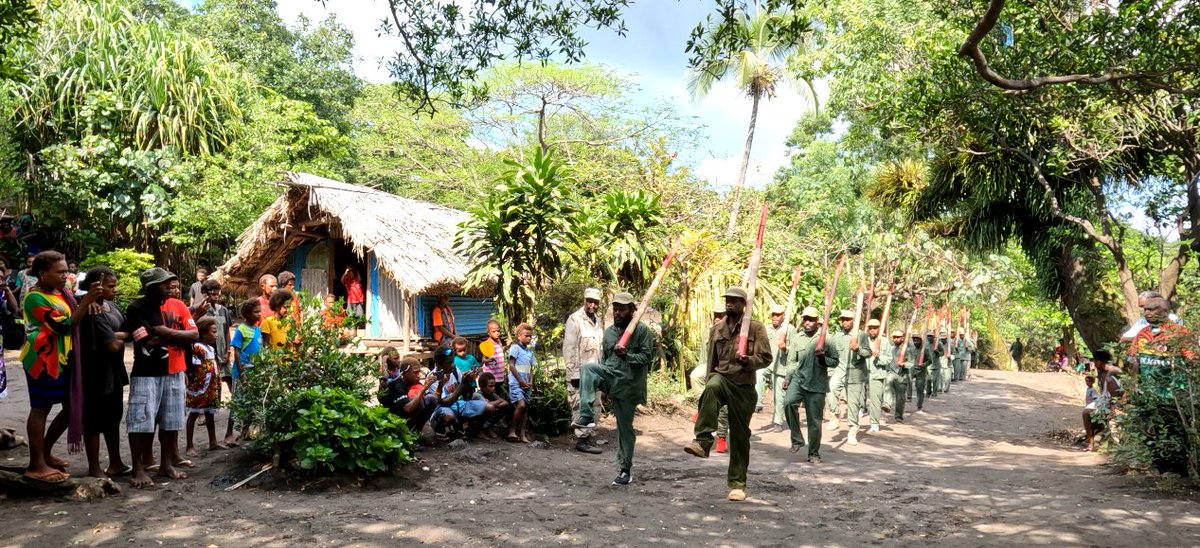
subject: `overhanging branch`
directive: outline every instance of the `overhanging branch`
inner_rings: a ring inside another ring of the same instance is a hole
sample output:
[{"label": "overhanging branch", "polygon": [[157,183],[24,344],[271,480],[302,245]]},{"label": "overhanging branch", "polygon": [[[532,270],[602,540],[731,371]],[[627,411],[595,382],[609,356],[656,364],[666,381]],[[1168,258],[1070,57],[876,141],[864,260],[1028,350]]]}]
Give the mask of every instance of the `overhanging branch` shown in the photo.
[{"label": "overhanging branch", "polygon": [[1024,92],[1045,86],[1071,83],[1094,84],[1114,83],[1126,80],[1133,80],[1172,94],[1189,95],[1200,94],[1200,88],[1180,88],[1163,81],[1164,77],[1195,67],[1191,65],[1177,65],[1161,71],[1151,72],[1119,72],[1107,71],[1101,74],[1077,74],[1046,76],[1024,79],[1014,79],[1005,77],[994,70],[989,64],[980,46],[983,39],[995,28],[1007,0],[990,0],[987,10],[966,38],[958,51],[959,56],[969,58],[977,71],[984,80],[1008,92]]}]

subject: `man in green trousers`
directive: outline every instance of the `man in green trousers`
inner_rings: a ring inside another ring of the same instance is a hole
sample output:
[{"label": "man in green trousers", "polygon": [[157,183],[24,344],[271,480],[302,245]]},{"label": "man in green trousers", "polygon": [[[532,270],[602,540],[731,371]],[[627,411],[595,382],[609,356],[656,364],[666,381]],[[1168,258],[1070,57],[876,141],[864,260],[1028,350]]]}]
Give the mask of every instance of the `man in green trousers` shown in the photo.
[{"label": "man in green trousers", "polygon": [[578,428],[594,428],[593,404],[597,388],[608,394],[611,399],[616,422],[617,438],[616,461],[620,471],[612,485],[628,485],[632,480],[631,470],[636,439],[633,427],[636,406],[646,401],[647,369],[657,357],[654,333],[643,323],[639,321],[625,345],[618,344],[620,339],[632,319],[636,306],[633,296],[626,292],[618,292],[613,297],[613,325],[604,330],[601,352],[601,363],[589,363],[582,367],[580,381],[580,401],[579,416],[574,425]]},{"label": "man in green trousers", "polygon": [[785,396],[782,382],[790,373],[790,368],[787,361],[787,344],[796,333],[791,324],[784,324],[785,306],[777,305],[771,309],[770,317],[771,323],[765,327],[775,359],[770,367],[759,371],[760,377],[769,376],[771,381],[771,402],[773,410],[771,423],[760,430],[777,433],[784,431],[784,410]]},{"label": "man in green trousers", "polygon": [[[915,360],[917,351],[911,342],[904,340],[904,332],[900,330],[894,330],[891,335],[890,341],[881,346],[879,359],[888,363],[888,371],[887,389],[892,395],[892,405],[893,419],[897,422],[903,422],[906,403],[905,395],[910,386],[910,370]],[[904,354],[902,362],[900,356],[902,349]]]},{"label": "man in green trousers", "polygon": [[796,453],[805,446],[805,439],[801,432],[797,408],[800,403],[804,403],[808,436],[807,462],[815,465],[821,462],[820,451],[822,432],[822,416],[829,383],[827,364],[834,363],[824,359],[828,343],[824,348],[818,349],[818,311],[812,306],[805,308],[801,315],[801,331],[793,336],[788,348],[787,357],[790,375],[782,381],[786,393],[784,412],[791,435],[791,452]]},{"label": "man in green trousers", "polygon": [[[885,394],[890,392],[888,381],[890,368],[889,357],[884,354],[885,346],[884,341],[880,340],[881,325],[879,320],[873,318],[867,322],[867,335],[869,339],[869,346],[873,355],[867,359],[869,374],[868,411],[871,423],[870,432],[878,432],[885,400]],[[878,344],[879,351],[874,350]]]},{"label": "man in green trousers", "polygon": [[917,408],[918,412],[923,411],[925,400],[929,393],[929,385],[931,381],[929,375],[930,364],[935,360],[934,351],[933,335],[929,334],[924,340],[918,333],[912,333],[913,345],[917,349],[916,358],[912,371]]},{"label": "man in green trousers", "polygon": [[942,330],[940,334],[939,343],[937,350],[937,355],[939,368],[935,376],[937,384],[936,390],[944,394],[949,392],[950,382],[953,372],[953,362],[952,364],[953,353],[951,347],[951,339],[946,330]]},{"label": "man in green trousers", "polygon": [[[739,287],[731,287],[725,292],[726,320],[713,325],[710,330],[710,341],[707,349],[709,372],[704,390],[700,397],[698,417],[694,429],[695,439],[683,450],[697,457],[707,458],[714,441],[713,435],[721,406],[727,406],[729,419],[729,460],[727,480],[730,491],[727,499],[734,501],[745,500],[746,477],[750,450],[750,422],[757,400],[757,394],[754,387],[757,371],[770,366],[774,357],[763,323],[746,315],[747,292]],[[739,356],[737,350],[739,335],[743,321],[749,322],[748,337],[744,356]]]},{"label": "man in green trousers", "polygon": [[858,331],[857,338],[853,336],[855,316],[852,310],[843,310],[839,319],[840,330],[828,334],[826,340],[831,349],[826,355],[826,360],[834,360],[839,368],[845,365],[846,376],[840,392],[831,393],[833,397],[844,398],[848,407],[846,416],[849,427],[847,442],[856,446],[859,421],[859,413],[862,408],[865,387],[869,376],[867,360],[872,354],[867,332]]},{"label": "man in green trousers", "polygon": [[[708,350],[710,331],[703,331],[698,363],[689,375],[692,382],[692,389],[697,394],[702,392],[707,379],[708,369]],[[718,424],[716,432],[716,441],[714,449],[717,453],[725,453],[729,450],[727,445],[728,427],[728,411],[726,407],[722,407],[718,416]],[[712,321],[714,325],[723,321],[726,313],[724,300],[722,299],[714,304]],[[692,422],[695,423],[699,415],[698,411],[692,418]]]}]

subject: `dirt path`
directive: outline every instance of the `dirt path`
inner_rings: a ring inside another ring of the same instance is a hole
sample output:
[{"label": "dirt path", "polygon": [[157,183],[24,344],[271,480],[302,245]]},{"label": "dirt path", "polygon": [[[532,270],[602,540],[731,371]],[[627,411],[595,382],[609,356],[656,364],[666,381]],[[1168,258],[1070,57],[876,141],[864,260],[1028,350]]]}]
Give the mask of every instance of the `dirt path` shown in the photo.
[{"label": "dirt path", "polygon": [[[1112,475],[1101,458],[1054,442],[1046,432],[1078,428],[1080,379],[1063,374],[1029,374],[977,371],[971,381],[954,384],[951,394],[926,404],[930,413],[913,415],[907,422],[861,438],[861,446],[845,446],[843,429],[821,450],[826,464],[812,468],[787,451],[787,434],[761,434],[752,447],[747,503],[725,502],[725,456],[699,460],[680,450],[690,437],[690,423],[683,417],[639,416],[635,424],[640,431],[633,486],[613,488],[612,444],[599,457],[572,452],[569,439],[557,439],[548,450],[499,442],[477,442],[460,449],[428,449],[398,476],[363,487],[336,485],[330,480],[289,488],[249,488],[229,493],[219,489],[248,474],[253,464],[236,451],[201,456],[191,478],[91,503],[22,500],[0,501],[5,527],[3,545],[120,544],[124,546],[341,545],[503,545],[537,543],[576,545],[765,546],[895,544],[919,541],[950,545],[1056,544],[1060,545],[1165,546],[1200,544],[1200,503],[1145,490],[1135,479]],[[0,426],[24,426],[23,380],[10,360],[13,396],[0,405]],[[0,456],[7,465],[23,463],[27,453],[18,449]],[[83,456],[71,456],[72,471],[83,472]],[[756,414],[753,429],[768,420]]]}]

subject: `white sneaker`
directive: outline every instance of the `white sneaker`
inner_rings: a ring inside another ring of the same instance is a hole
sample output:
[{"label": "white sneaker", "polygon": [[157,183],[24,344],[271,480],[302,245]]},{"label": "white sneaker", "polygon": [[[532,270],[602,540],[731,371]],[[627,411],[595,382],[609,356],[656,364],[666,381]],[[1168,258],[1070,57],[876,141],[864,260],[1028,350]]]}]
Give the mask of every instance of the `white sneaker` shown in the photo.
[{"label": "white sneaker", "polygon": [[874,433],[881,431],[878,424],[872,424],[870,427],[869,432]]},{"label": "white sneaker", "polygon": [[837,418],[832,418],[827,422],[825,426],[827,430],[836,430],[839,426],[839,422]]},{"label": "white sneaker", "polygon": [[848,443],[851,445],[858,445],[857,432],[857,428],[853,428],[849,431],[848,438]]}]

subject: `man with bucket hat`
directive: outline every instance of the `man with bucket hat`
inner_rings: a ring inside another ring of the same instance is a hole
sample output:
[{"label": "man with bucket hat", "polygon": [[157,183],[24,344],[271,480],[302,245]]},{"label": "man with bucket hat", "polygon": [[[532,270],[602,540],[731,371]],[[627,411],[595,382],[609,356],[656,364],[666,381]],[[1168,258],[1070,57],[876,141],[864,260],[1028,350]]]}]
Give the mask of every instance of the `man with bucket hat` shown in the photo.
[{"label": "man with bucket hat", "polygon": [[[599,363],[601,359],[601,346],[604,330],[603,325],[597,312],[601,301],[601,292],[595,288],[586,288],[584,292],[583,305],[568,317],[565,324],[562,347],[569,399],[575,420],[579,418],[579,384],[582,365],[588,363]],[[575,428],[576,451],[593,454],[601,453],[601,449],[590,442],[594,432],[593,428]]]},{"label": "man with bucket hat", "polygon": [[575,428],[594,428],[593,405],[597,388],[610,395],[617,431],[616,462],[620,470],[612,485],[627,485],[633,481],[631,471],[636,436],[632,425],[637,405],[646,401],[647,381],[647,370],[658,357],[654,334],[643,322],[638,322],[628,340],[621,346],[620,339],[633,318],[637,305],[632,294],[620,291],[613,296],[613,325],[604,330],[600,363],[587,363],[581,367],[580,382],[579,415],[574,424]]},{"label": "man with bucket hat", "polygon": [[[747,291],[739,287],[731,287],[725,292],[726,316],[724,321],[714,324],[710,330],[710,342],[706,350],[708,357],[708,375],[704,390],[699,399],[699,413],[694,429],[695,439],[683,450],[697,457],[707,458],[714,441],[713,433],[717,427],[717,417],[722,406],[728,406],[729,422],[729,451],[730,459],[727,472],[727,482],[730,489],[728,499],[732,501],[745,501],[746,474],[749,462],[750,444],[750,422],[757,400],[754,387],[757,371],[770,366],[775,358],[763,323],[746,316]],[[750,322],[745,355],[738,356],[738,339],[743,321]]]},{"label": "man with bucket hat", "polygon": [[134,363],[130,374],[129,397],[126,418],[134,469],[131,482],[136,488],[153,485],[144,464],[152,454],[152,445],[155,432],[159,433],[161,461],[157,475],[171,479],[181,479],[187,476],[173,467],[178,460],[177,436],[184,424],[185,372],[187,367],[185,349],[199,339],[196,325],[186,305],[178,299],[169,298],[171,283],[178,277],[161,267],[151,267],[140,274],[142,296],[129,305],[122,331],[130,333],[134,343]]},{"label": "man with bucket hat", "polygon": [[782,387],[786,392],[784,413],[791,435],[791,452],[796,453],[805,446],[805,438],[801,432],[797,406],[804,403],[808,433],[808,462],[818,465],[821,461],[820,452],[822,425],[822,415],[825,408],[825,400],[829,385],[828,367],[835,362],[824,359],[832,350],[826,339],[824,355],[817,352],[819,311],[814,307],[808,306],[801,312],[801,331],[794,335],[787,348],[787,361],[790,373],[783,381]]}]

